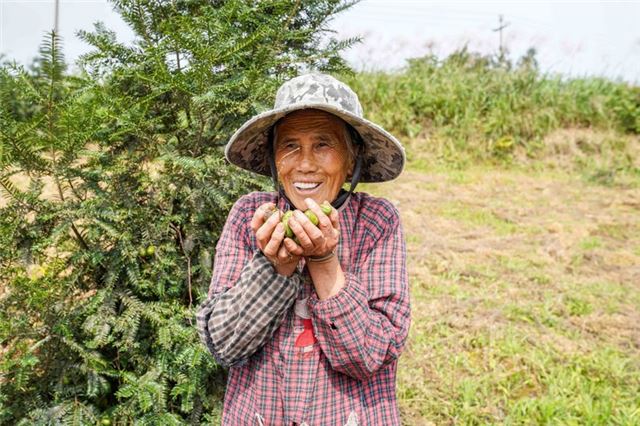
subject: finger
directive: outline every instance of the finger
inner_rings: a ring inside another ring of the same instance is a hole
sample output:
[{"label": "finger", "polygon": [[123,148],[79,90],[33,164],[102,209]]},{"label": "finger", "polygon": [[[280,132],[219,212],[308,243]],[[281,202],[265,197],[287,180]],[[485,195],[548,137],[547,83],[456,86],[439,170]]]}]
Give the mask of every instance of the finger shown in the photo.
[{"label": "finger", "polygon": [[267,257],[274,258],[277,254],[282,241],[284,237],[284,226],[279,222],[275,227],[275,228],[269,240],[262,251]]},{"label": "finger", "polygon": [[315,207],[319,208],[319,205],[311,198],[305,198],[304,202],[305,202],[307,209],[311,209],[315,212],[314,213],[316,212]]},{"label": "finger", "polygon": [[[315,226],[301,211],[297,210],[293,215],[295,219],[302,227],[304,231],[306,237],[310,239],[312,245],[321,245],[323,242],[325,237],[318,227]],[[303,243],[300,235],[296,234],[301,243]],[[302,246],[306,248],[304,244]]]},{"label": "finger", "polygon": [[333,228],[339,230],[340,228],[338,211],[334,208],[332,208],[331,211],[328,216],[331,222]]},{"label": "finger", "polygon": [[288,263],[292,261],[293,259],[293,255],[289,253],[289,251],[285,248],[284,244],[279,247],[278,254],[278,261],[281,263]]},{"label": "finger", "polygon": [[332,233],[333,231],[333,236],[336,241],[339,241],[340,239],[340,231],[334,228],[333,227]]},{"label": "finger", "polygon": [[264,224],[265,220],[264,215],[265,217],[265,213],[271,209],[275,208],[275,203],[266,203],[259,206],[256,210],[253,216],[251,221],[250,226],[255,234],[259,228]]},{"label": "finger", "polygon": [[255,233],[256,239],[261,246],[266,245],[271,238],[271,236],[277,224],[280,223],[279,212],[270,216],[267,221],[263,223]]},{"label": "finger", "polygon": [[315,214],[318,219],[318,227],[322,232],[326,236],[333,236],[333,233],[331,231],[332,225],[331,221],[327,215],[323,212],[321,208],[313,199],[308,198],[304,201],[306,201],[307,205],[311,211]]},{"label": "finger", "polygon": [[288,224],[291,229],[298,240],[301,247],[305,250],[309,250],[313,249],[313,243],[311,239],[307,234],[300,222],[297,218],[295,212],[292,217],[289,219]]},{"label": "finger", "polygon": [[296,244],[294,240],[290,238],[286,237],[285,237],[283,245],[287,250],[287,251],[293,255],[298,256],[302,256],[304,252],[303,248],[300,245]]},{"label": "finger", "polygon": [[266,203],[259,206],[256,210],[251,220],[250,226],[254,233],[258,230],[261,225],[265,222],[264,216],[265,212],[269,210],[270,208],[276,206],[272,203]]}]

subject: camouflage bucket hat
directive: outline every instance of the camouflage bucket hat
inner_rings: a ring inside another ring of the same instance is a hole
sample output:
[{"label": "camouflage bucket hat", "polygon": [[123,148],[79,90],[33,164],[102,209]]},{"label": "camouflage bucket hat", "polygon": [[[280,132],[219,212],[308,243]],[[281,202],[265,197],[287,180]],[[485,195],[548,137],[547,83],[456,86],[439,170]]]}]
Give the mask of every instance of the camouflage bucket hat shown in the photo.
[{"label": "camouflage bucket hat", "polygon": [[357,96],[347,85],[328,75],[316,73],[311,73],[294,78],[284,83],[277,91],[274,108],[253,117],[234,133],[225,148],[225,157],[233,164],[250,171],[270,177],[268,136],[271,128],[277,121],[293,111],[310,108],[326,111],[342,119],[353,127],[360,135],[364,143],[360,182],[380,182],[392,180],[400,174],[405,164],[405,155],[404,148],[396,138],[379,126],[363,118],[362,108]]}]

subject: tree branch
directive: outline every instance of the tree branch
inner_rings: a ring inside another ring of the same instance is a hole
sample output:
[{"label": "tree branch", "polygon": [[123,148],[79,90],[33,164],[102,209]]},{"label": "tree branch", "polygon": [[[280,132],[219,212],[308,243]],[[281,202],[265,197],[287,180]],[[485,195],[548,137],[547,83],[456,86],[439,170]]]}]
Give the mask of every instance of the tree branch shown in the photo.
[{"label": "tree branch", "polygon": [[[170,224],[170,226],[176,233],[179,239],[179,242],[181,249],[185,256],[187,261],[187,279],[188,287],[189,305],[189,309],[191,309],[193,304],[192,288],[191,269],[191,262],[190,253],[186,250],[183,239],[182,234],[178,226]],[[193,325],[190,317],[189,319],[190,324]]]}]

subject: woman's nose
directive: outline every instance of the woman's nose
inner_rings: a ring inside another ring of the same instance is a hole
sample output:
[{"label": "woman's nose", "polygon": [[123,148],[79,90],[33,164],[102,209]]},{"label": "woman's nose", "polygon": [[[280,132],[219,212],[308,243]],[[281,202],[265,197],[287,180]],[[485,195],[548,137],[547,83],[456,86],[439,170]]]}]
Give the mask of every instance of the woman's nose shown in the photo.
[{"label": "woman's nose", "polygon": [[316,167],[316,161],[312,151],[306,149],[302,149],[298,159],[298,169],[302,171],[314,170]]}]

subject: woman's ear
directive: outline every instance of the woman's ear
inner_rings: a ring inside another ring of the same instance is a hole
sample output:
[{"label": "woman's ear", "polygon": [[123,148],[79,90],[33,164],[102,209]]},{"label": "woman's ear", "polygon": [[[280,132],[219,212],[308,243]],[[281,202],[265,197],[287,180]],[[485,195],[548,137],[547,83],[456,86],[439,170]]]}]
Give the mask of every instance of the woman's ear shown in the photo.
[{"label": "woman's ear", "polygon": [[352,178],[354,170],[355,163],[355,159],[354,158],[350,156],[352,158],[349,158],[346,168],[347,168],[347,176],[346,174],[347,180],[350,180]]},{"label": "woman's ear", "polygon": [[352,155],[349,156],[348,169],[349,170],[348,175],[348,176],[350,180],[353,175],[358,156],[361,155],[362,146],[355,146],[353,152],[352,150]]}]

